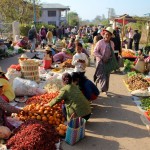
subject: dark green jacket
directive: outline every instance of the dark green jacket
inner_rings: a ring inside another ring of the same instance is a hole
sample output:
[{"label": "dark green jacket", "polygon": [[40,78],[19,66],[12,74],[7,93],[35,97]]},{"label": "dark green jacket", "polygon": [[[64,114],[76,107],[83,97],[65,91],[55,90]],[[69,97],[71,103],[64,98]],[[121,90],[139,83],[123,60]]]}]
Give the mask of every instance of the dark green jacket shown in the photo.
[{"label": "dark green jacket", "polygon": [[82,117],[87,115],[91,113],[91,109],[89,101],[88,101],[77,86],[72,84],[70,84],[65,86],[61,89],[61,90],[59,95],[54,99],[50,102],[50,106],[52,106],[59,102],[63,100],[65,101],[65,103],[67,114],[67,120],[70,120],[70,116],[74,113],[78,116],[76,117]]}]

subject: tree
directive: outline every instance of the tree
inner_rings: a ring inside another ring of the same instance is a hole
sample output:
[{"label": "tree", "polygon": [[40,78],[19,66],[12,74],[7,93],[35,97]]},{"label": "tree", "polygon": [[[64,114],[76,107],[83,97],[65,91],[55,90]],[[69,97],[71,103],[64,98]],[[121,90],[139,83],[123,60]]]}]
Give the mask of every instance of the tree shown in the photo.
[{"label": "tree", "polygon": [[[15,1],[9,0],[1,0],[0,5],[0,12],[2,20],[0,21],[10,22],[15,21],[15,20],[20,22],[21,23],[28,23],[33,21],[33,0],[13,0]],[[40,16],[40,11],[39,0],[34,1],[36,2],[36,10],[37,18],[41,17]]]},{"label": "tree", "polygon": [[97,15],[93,21],[94,24],[96,25],[100,24],[101,20],[102,17],[98,15],[98,17]]},{"label": "tree", "polygon": [[73,26],[78,26],[79,24],[79,17],[77,13],[75,12],[69,12],[68,15],[68,19],[67,17],[68,21],[68,25]]},{"label": "tree", "polygon": [[106,20],[106,18],[104,14],[102,14],[101,20]]}]

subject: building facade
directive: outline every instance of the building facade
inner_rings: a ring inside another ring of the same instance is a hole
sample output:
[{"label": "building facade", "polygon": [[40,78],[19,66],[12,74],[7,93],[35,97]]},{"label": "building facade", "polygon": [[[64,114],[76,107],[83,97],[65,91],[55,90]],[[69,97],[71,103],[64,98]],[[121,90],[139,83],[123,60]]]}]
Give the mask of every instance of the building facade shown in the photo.
[{"label": "building facade", "polygon": [[52,4],[54,3],[50,4],[50,3],[48,4],[42,4],[41,12],[41,16],[38,21],[39,23],[43,23],[52,24],[58,26],[59,26],[63,24],[67,24],[67,15],[69,10],[70,10],[69,6],[65,6],[60,4]]}]

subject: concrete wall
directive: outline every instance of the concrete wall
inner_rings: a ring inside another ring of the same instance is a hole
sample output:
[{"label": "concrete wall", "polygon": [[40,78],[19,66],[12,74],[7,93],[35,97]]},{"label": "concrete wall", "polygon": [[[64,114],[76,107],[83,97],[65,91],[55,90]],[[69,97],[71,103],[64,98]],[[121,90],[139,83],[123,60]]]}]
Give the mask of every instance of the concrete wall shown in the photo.
[{"label": "concrete wall", "polygon": [[[58,10],[50,9],[43,9],[42,11],[42,15],[38,21],[44,23],[48,23],[50,21],[55,21],[56,22],[56,26],[59,26],[61,21],[60,22],[61,16],[61,11],[57,9]],[[56,11],[56,17],[49,17],[48,15],[48,11]]]}]

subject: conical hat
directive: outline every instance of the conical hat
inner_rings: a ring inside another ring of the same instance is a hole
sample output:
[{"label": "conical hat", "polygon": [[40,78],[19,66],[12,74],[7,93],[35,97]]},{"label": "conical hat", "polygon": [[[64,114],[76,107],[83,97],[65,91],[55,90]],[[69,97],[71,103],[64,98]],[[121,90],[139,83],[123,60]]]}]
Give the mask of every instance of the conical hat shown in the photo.
[{"label": "conical hat", "polygon": [[22,54],[21,57],[17,57],[20,58],[28,58],[26,54]]}]

